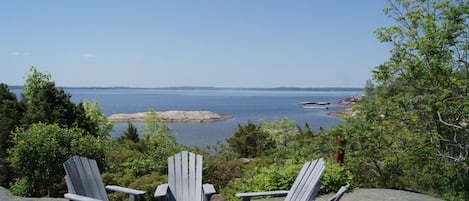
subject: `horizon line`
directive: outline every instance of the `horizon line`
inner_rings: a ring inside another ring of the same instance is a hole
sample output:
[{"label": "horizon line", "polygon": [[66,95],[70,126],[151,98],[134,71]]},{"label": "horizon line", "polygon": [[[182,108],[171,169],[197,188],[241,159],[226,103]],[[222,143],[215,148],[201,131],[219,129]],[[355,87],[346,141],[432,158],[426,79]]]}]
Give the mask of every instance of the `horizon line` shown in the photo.
[{"label": "horizon line", "polygon": [[[140,87],[118,86],[56,86],[57,88],[70,89],[159,89],[163,89],[171,90],[169,89],[178,90],[176,89],[185,90],[183,89],[190,90],[204,89],[209,90],[341,90],[364,90],[364,87],[225,87],[203,86],[184,86],[162,87]],[[24,85],[12,85],[8,88],[24,88]]]}]

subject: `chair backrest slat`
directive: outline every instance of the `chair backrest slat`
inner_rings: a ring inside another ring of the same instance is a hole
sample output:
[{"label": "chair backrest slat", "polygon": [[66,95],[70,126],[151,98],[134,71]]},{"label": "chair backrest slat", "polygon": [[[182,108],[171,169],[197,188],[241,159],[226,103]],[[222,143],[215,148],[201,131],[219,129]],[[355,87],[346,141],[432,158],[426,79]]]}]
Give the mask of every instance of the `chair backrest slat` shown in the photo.
[{"label": "chair backrest slat", "polygon": [[[99,194],[103,200],[109,199],[107,197],[107,193],[105,189],[104,183],[102,182],[102,178],[96,161],[94,160],[89,160],[90,167],[92,172],[92,178],[95,183],[95,185]],[[84,159],[86,159],[85,157]]]},{"label": "chair backrest slat", "polygon": [[68,191],[70,193],[76,194],[75,189],[72,184],[70,177],[67,175],[65,175],[65,179]]},{"label": "chair backrest slat", "polygon": [[80,157],[79,158],[80,162],[81,160],[82,168],[82,179],[86,180],[88,185],[85,185],[85,190],[87,194],[87,196],[93,197],[94,198],[101,197],[98,190],[97,189],[98,187],[93,176],[93,175],[89,161],[87,159]]},{"label": "chair backrest slat", "polygon": [[172,200],[176,200],[175,194],[176,193],[171,190],[176,189],[176,181],[175,170],[174,166],[175,160],[174,156],[170,156],[172,157],[168,157],[168,183],[170,191],[169,192],[169,200],[174,201]]},{"label": "chair backrest slat", "polygon": [[181,185],[182,193],[182,200],[188,200],[189,198],[189,190],[190,192],[189,185],[189,176],[188,157],[188,153],[186,152],[182,152],[181,159],[181,170],[182,174],[181,181],[182,187]]},{"label": "chair backrest slat", "polygon": [[201,155],[197,155],[196,158],[197,158],[196,163],[196,169],[195,184],[195,197],[194,197],[196,201],[201,201],[203,197],[202,188],[202,169],[203,159]]},{"label": "chair backrest slat", "polygon": [[303,195],[302,200],[306,201],[311,200],[316,197],[320,187],[320,179],[325,169],[325,166],[320,164],[320,161],[318,161],[313,168],[312,171],[310,175],[310,180],[309,178],[306,182],[306,189],[303,193]]},{"label": "chair backrest slat", "polygon": [[320,179],[325,169],[325,163],[323,159],[321,159],[310,162],[305,163],[302,169],[296,179],[285,200],[288,201],[308,201],[317,196],[318,191],[320,184]]},{"label": "chair backrest slat", "polygon": [[174,158],[175,158],[175,164],[174,164],[176,176],[175,174],[175,182],[176,180],[175,189],[175,194],[176,200],[182,200],[182,193],[183,195],[182,186],[182,179],[181,162],[181,154],[179,153],[180,154],[176,154]]},{"label": "chair backrest slat", "polygon": [[193,153],[189,153],[189,158],[188,165],[189,165],[188,169],[189,173],[188,184],[188,189],[192,189],[194,190],[189,190],[189,198],[195,198],[196,196],[195,190],[196,186],[196,177],[195,179],[196,173],[196,161],[195,154]]},{"label": "chair backrest slat", "polygon": [[202,156],[198,155],[185,151],[182,152],[168,158],[168,182],[170,190],[174,195],[174,199],[178,201],[202,201],[202,166],[203,160]]}]

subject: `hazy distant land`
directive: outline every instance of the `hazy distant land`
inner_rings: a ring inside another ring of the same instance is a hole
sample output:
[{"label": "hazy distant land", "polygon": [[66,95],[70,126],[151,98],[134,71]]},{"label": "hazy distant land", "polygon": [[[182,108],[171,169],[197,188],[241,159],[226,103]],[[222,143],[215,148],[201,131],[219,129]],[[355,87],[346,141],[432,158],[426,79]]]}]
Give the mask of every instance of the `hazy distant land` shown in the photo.
[{"label": "hazy distant land", "polygon": [[[59,86],[59,88],[68,89],[144,89],[167,90],[247,90],[270,91],[363,91],[365,88],[337,87],[282,87],[262,88],[258,88],[252,87],[254,88],[246,87],[248,88],[238,87],[231,88],[221,87],[195,86],[191,86],[169,87],[124,87],[120,86],[112,87],[69,87]],[[8,87],[11,89],[23,89],[23,86],[14,85]]]}]

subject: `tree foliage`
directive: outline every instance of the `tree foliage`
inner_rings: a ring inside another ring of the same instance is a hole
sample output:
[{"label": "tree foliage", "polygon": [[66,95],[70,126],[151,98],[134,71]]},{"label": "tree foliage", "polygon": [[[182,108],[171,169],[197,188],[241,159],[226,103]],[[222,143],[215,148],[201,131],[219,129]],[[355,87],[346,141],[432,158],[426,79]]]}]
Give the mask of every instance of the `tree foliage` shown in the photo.
[{"label": "tree foliage", "polygon": [[21,100],[17,100],[16,96],[8,91],[8,86],[0,83],[0,169],[2,173],[0,177],[0,185],[8,187],[13,178],[17,178],[11,187],[14,194],[26,196],[42,196],[47,195],[56,196],[64,192],[62,163],[74,154],[89,156],[99,161],[103,161],[107,145],[108,135],[112,128],[112,123],[106,120],[102,111],[97,103],[90,104],[86,102],[77,105],[71,101],[71,95],[56,87],[49,74],[44,74],[38,71],[35,67],[31,67],[24,86]]},{"label": "tree foliage", "polygon": [[85,134],[83,130],[62,128],[55,124],[47,124],[39,123],[31,125],[28,129],[18,128],[14,133],[13,141],[14,146],[9,151],[9,161],[13,167],[17,169],[22,175],[22,179],[18,179],[12,188],[18,189],[20,187],[28,191],[20,194],[24,196],[58,196],[64,192],[63,177],[65,174],[62,163],[74,155],[79,155],[95,159],[103,166],[104,154],[107,150],[106,138],[98,138]]},{"label": "tree foliage", "polygon": [[27,78],[24,86],[22,102],[25,106],[25,112],[21,121],[22,125],[26,127],[35,123],[56,124],[64,128],[70,128],[75,127],[85,129],[90,135],[107,135],[110,131],[112,127],[112,124],[104,126],[107,129],[101,129],[97,126],[104,122],[102,113],[99,107],[94,103],[91,107],[88,103],[75,105],[71,100],[71,95],[64,92],[64,90],[56,87],[54,82],[50,80],[52,75],[39,72],[35,67],[30,67],[30,73]]},{"label": "tree foliage", "polygon": [[[97,101],[93,101],[91,104],[89,101],[85,101],[82,103],[78,104],[78,106],[83,105],[83,107],[85,111],[85,119],[82,121],[78,120],[75,122],[82,122],[87,123],[92,126],[94,126],[95,127],[90,129],[90,133],[94,134],[96,136],[108,136],[109,134],[112,130],[114,122],[113,121],[106,118],[103,112],[101,107]],[[81,128],[83,127],[78,127]]]},{"label": "tree foliage", "polygon": [[378,38],[383,42],[391,43],[393,47],[391,57],[389,61],[379,66],[374,72],[374,78],[382,86],[383,96],[388,97],[396,96],[405,97],[407,102],[403,107],[410,112],[418,112],[421,122],[428,126],[428,130],[431,134],[427,138],[433,145],[438,147],[438,154],[446,160],[463,164],[469,170],[467,141],[469,143],[469,131],[466,126],[469,119],[469,43],[469,1],[437,1],[433,0],[423,1],[398,1],[391,1],[391,6],[385,10],[388,15],[396,20],[398,25],[377,30]]},{"label": "tree foliage", "polygon": [[123,136],[122,136],[118,139],[122,141],[124,140],[128,140],[132,141],[136,143],[138,143],[140,139],[139,138],[138,131],[136,127],[130,122],[128,122],[128,126],[126,131],[124,131]]},{"label": "tree foliage", "polygon": [[12,139],[12,131],[20,124],[20,120],[22,116],[23,109],[17,100],[16,95],[10,92],[7,85],[2,83],[0,86],[0,172],[3,172],[0,175],[0,186],[4,186],[8,187],[10,182],[14,176],[13,171],[9,164],[6,160],[8,156],[7,150],[13,146]]},{"label": "tree foliage", "polygon": [[274,147],[275,145],[275,141],[271,139],[271,138],[268,132],[263,130],[257,125],[253,122],[249,121],[246,125],[242,126],[243,125],[238,125],[238,129],[233,136],[227,139],[227,141],[231,148],[241,155],[241,157],[246,157],[250,158],[262,155],[265,151]]},{"label": "tree foliage", "polygon": [[[145,119],[145,123],[141,129],[142,139],[138,138],[135,127],[130,123],[126,136],[114,141],[114,145],[111,150],[107,153],[106,158],[109,167],[103,177],[105,183],[112,183],[144,190],[148,192],[147,198],[152,199],[152,192],[158,184],[166,183],[167,165],[167,158],[181,151],[183,146],[176,142],[172,129],[164,123],[160,116],[155,112],[149,112]],[[126,200],[129,199],[120,195],[114,194],[110,196],[118,200]],[[147,183],[141,183],[143,179]]]},{"label": "tree foliage", "polygon": [[[413,189],[419,191],[430,191],[450,199],[469,199],[467,191],[469,184],[467,177],[469,170],[469,131],[467,125],[469,121],[469,67],[468,63],[469,39],[469,2],[465,0],[389,0],[390,6],[384,10],[387,15],[396,21],[396,25],[377,29],[375,33],[380,41],[392,45],[390,60],[375,68],[373,72],[375,87],[367,87],[367,94],[374,94],[354,108],[359,111],[358,116],[348,119],[346,123],[333,129],[330,135],[343,136],[347,139],[347,164],[354,173],[356,183],[363,186]],[[459,186],[451,185],[458,182]]]},{"label": "tree foliage", "polygon": [[260,123],[260,129],[263,131],[268,132],[270,136],[269,138],[273,140],[275,142],[275,146],[286,146],[291,142],[298,136],[299,132],[296,125],[296,122],[292,120],[286,119],[288,118],[284,118],[282,119],[270,122],[264,122]]}]

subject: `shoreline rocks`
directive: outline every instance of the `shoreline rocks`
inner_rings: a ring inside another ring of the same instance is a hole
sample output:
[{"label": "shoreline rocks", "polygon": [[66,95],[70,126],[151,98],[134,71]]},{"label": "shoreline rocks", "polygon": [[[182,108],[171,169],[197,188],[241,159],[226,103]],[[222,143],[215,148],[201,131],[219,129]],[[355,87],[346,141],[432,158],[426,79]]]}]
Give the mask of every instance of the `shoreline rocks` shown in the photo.
[{"label": "shoreline rocks", "polygon": [[356,103],[364,100],[365,96],[366,95],[357,95],[357,96],[340,100],[339,103],[341,105],[348,106],[350,107],[343,110],[336,111],[328,113],[327,114],[327,115],[337,117],[351,117],[355,116],[360,112],[358,111],[353,111],[351,107],[352,106],[356,104]]},{"label": "shoreline rocks", "polygon": [[350,98],[340,100],[339,103],[341,105],[354,105],[358,102],[363,100],[365,97],[365,95],[360,95]]},{"label": "shoreline rocks", "polygon": [[[221,121],[231,118],[231,115],[219,114],[208,111],[167,111],[163,112],[156,112],[162,118],[164,122],[171,123],[208,123],[212,122]],[[151,112],[139,112],[141,113],[125,114],[114,114],[108,117],[108,119],[121,123],[124,122],[143,122],[145,117]]]}]

